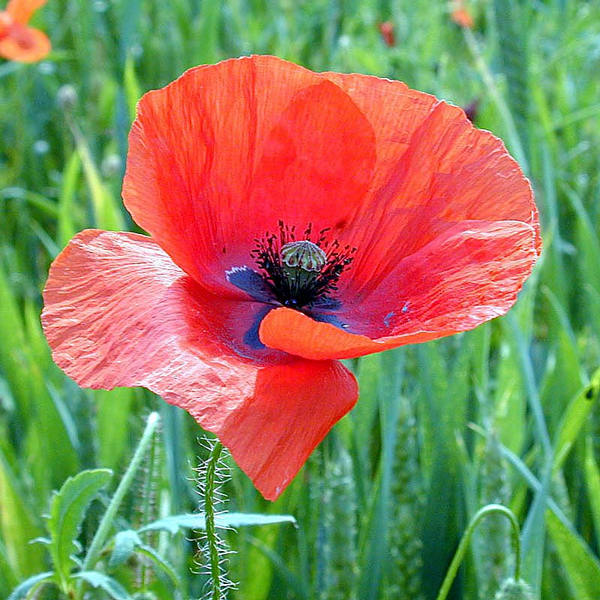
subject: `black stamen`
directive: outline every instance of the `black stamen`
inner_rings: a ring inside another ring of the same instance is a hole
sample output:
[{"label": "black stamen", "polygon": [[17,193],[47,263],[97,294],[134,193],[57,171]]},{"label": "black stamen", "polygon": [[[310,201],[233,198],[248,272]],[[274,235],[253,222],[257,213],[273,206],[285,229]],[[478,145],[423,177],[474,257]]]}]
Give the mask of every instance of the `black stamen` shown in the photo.
[{"label": "black stamen", "polygon": [[280,221],[278,234],[268,232],[261,238],[256,240],[256,247],[252,252],[258,267],[263,271],[262,276],[279,302],[285,306],[299,309],[308,308],[315,303],[322,304],[332,300],[332,296],[337,290],[337,283],[344,270],[352,263],[356,249],[348,245],[341,247],[337,240],[327,240],[328,227],[319,231],[317,240],[313,242],[311,238],[313,225],[309,223],[304,232],[304,241],[310,242],[318,246],[326,254],[326,262],[319,271],[314,271],[308,276],[291,272],[290,267],[283,262],[281,252],[283,246],[296,241],[295,226],[289,226]]}]

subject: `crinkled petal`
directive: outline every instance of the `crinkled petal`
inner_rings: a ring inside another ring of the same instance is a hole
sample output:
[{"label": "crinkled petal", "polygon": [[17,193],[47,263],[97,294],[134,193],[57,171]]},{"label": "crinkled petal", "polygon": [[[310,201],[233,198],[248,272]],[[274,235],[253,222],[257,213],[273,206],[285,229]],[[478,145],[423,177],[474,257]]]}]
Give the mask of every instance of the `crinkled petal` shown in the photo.
[{"label": "crinkled petal", "polygon": [[346,93],[322,76],[274,57],[257,56],[231,60],[190,70],[166,88],[146,94],[140,102],[129,140],[130,144],[123,194],[125,204],[137,223],[149,233],[184,271],[218,293],[242,293],[226,282],[225,272],[233,267],[252,266],[251,250],[257,237],[275,229],[280,220],[302,230],[311,222],[316,228],[342,227],[352,218],[369,187],[375,162],[374,132],[369,122]]},{"label": "crinkled petal", "polygon": [[470,329],[488,320],[503,314],[515,303],[518,292],[537,258],[536,231],[531,225],[519,222],[465,222],[444,233],[412,255],[403,259],[372,294],[359,303],[346,305],[338,314],[341,326],[314,320],[300,312],[285,308],[272,311],[263,319],[259,331],[260,340],[269,347],[314,360],[355,357],[411,343],[422,342]]},{"label": "crinkled petal", "polygon": [[273,231],[279,221],[302,228],[311,222],[315,231],[330,227],[334,232],[344,228],[352,220],[369,188],[375,162],[375,137],[371,125],[347,94],[332,82],[325,79],[296,93],[267,136],[262,146],[260,159],[253,180],[249,202],[244,206],[246,215],[244,222],[251,224],[250,233],[258,227]]},{"label": "crinkled petal", "polygon": [[516,162],[507,152],[502,141],[486,131],[477,130],[466,118],[462,109],[438,102],[431,107],[423,106],[419,126],[411,129],[406,148],[393,160],[377,165],[378,173],[386,172],[386,180],[364,200],[362,213],[352,225],[351,241],[358,249],[352,268],[352,280],[346,278],[344,282],[355,296],[370,293],[404,257],[414,253],[437,237],[464,220],[521,221],[535,228],[538,254],[541,249],[538,215],[530,185]]},{"label": "crinkled petal", "polygon": [[508,153],[502,141],[486,131],[476,129],[468,120],[461,109],[438,100],[431,95],[410,89],[404,83],[356,74],[323,73],[346,92],[372,125],[376,136],[377,162],[369,193],[361,202],[361,208],[354,221],[349,222],[343,237],[358,249],[352,269],[341,283],[351,289],[350,295],[368,294],[403,257],[415,252],[445,230],[464,220],[515,220],[531,224],[536,230],[536,243],[539,254],[541,243],[538,217],[530,185],[516,162]]},{"label": "crinkled petal", "polygon": [[316,230],[328,228],[330,238],[357,248],[353,265],[344,273],[338,285],[341,296],[364,297],[379,285],[400,260],[415,252],[463,220],[522,221],[536,227],[538,251],[541,244],[538,220],[530,185],[499,139],[472,126],[463,111],[397,82],[356,74],[314,73],[273,57],[249,57],[191,70],[167,88],[145,95],[130,137],[130,155],[124,189],[125,203],[138,223],[148,231],[186,272],[218,293],[242,294],[222,276],[227,270],[253,266],[250,254],[255,238],[276,229],[279,220],[300,232],[311,222]]},{"label": "crinkled petal", "polygon": [[303,361],[261,369],[256,379],[254,396],[245,401],[243,405],[230,416],[217,433],[224,444],[230,448],[237,463],[249,476],[266,499],[275,500],[292,479],[314,449],[335,423],[353,407],[358,397],[358,388],[355,377],[338,361]]},{"label": "crinkled petal", "polygon": [[[332,361],[306,361],[272,350],[246,349],[243,337],[254,317],[253,307],[265,307],[259,303],[236,301],[211,295],[181,271],[154,241],[140,235],[89,230],[75,237],[53,264],[44,294],[43,326],[56,363],[79,384],[88,387],[109,389],[116,386],[145,386],[169,402],[185,409],[206,429],[215,433],[231,451],[235,460],[267,498],[275,499],[298,471],[310,453],[336,421],[351,409],[358,395],[354,377],[339,363]],[[251,359],[241,355],[251,353]]]},{"label": "crinkled petal", "polygon": [[429,116],[434,106],[439,102],[434,96],[409,88],[405,83],[361,74],[346,74],[331,72],[321,73],[321,76],[334,83],[345,92],[370,123],[374,131],[377,161],[370,187],[372,191],[377,190],[389,180],[391,173],[397,168],[399,160],[408,148],[414,133]]},{"label": "crinkled petal", "polygon": [[51,44],[46,34],[39,30],[15,22],[9,26],[7,32],[0,40],[0,56],[10,60],[24,62],[36,62],[44,58],[51,51]]}]

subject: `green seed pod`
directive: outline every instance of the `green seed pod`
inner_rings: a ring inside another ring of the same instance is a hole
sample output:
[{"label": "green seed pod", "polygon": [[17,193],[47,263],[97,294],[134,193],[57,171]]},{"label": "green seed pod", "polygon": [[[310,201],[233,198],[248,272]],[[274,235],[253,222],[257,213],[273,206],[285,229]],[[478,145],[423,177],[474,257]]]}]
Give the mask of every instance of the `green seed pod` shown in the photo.
[{"label": "green seed pod", "polygon": [[324,251],[316,244],[307,240],[288,242],[281,249],[281,258],[283,263],[288,267],[294,269],[300,269],[311,272],[319,272],[327,262],[327,257]]},{"label": "green seed pod", "polygon": [[280,254],[283,270],[288,281],[289,289],[298,291],[311,285],[318,277],[320,272],[327,263],[327,255],[319,246],[307,240],[288,242],[282,246]]}]

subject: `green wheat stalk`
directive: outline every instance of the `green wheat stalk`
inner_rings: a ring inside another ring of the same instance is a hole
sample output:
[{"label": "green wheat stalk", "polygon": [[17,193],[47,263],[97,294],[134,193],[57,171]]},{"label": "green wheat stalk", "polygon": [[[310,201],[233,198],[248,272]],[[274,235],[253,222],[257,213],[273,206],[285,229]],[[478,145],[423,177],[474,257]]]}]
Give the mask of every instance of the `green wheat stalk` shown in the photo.
[{"label": "green wheat stalk", "polygon": [[423,596],[421,587],[422,559],[422,541],[420,537],[420,524],[418,516],[421,512],[424,498],[418,456],[418,446],[416,422],[410,400],[403,396],[398,400],[401,404],[398,419],[398,431],[395,449],[391,498],[391,524],[389,532],[389,543],[391,562],[385,590],[385,600],[421,600]]}]

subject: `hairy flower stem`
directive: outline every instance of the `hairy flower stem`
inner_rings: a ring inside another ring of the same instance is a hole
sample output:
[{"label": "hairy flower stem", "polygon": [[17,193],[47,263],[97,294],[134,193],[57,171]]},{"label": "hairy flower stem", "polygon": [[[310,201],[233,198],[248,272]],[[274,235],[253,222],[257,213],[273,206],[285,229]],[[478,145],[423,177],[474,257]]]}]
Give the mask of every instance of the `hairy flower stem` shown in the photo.
[{"label": "hairy flower stem", "polygon": [[211,600],[219,600],[222,598],[221,593],[221,582],[220,559],[217,534],[216,536],[214,503],[215,501],[215,493],[217,485],[216,478],[216,472],[220,455],[223,449],[222,443],[216,441],[207,461],[206,465],[204,495],[205,527],[210,567],[210,575],[212,586]]},{"label": "hairy flower stem", "polygon": [[134,481],[134,477],[136,472],[140,466],[148,448],[152,441],[154,433],[160,422],[160,418],[157,412],[153,412],[148,417],[145,429],[134,455],[113,496],[94,536],[83,563],[82,571],[92,570],[98,559],[103,546],[114,522],[115,517],[120,505],[131,486]]},{"label": "hairy flower stem", "polygon": [[441,587],[436,600],[445,600],[447,597],[458,570],[467,550],[468,546],[475,529],[482,519],[491,514],[500,514],[507,517],[512,527],[512,538],[513,548],[515,555],[515,566],[514,581],[520,581],[521,557],[520,530],[516,517],[513,512],[504,506],[497,504],[491,504],[481,508],[472,518],[460,542]]}]

